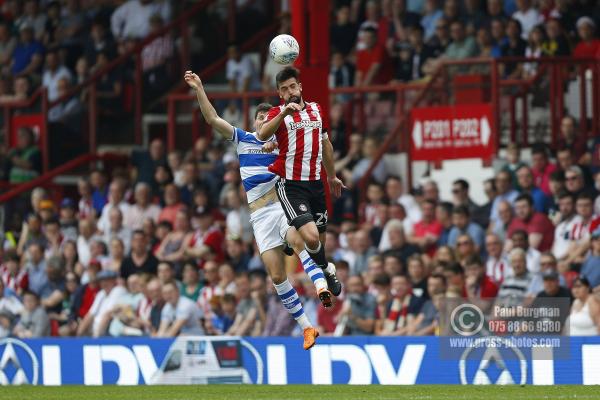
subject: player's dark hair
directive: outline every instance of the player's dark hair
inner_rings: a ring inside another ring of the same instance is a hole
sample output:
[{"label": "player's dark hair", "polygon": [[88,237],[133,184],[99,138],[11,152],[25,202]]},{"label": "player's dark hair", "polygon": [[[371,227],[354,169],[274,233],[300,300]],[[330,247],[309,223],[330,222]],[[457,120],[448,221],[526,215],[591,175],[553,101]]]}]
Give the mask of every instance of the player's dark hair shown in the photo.
[{"label": "player's dark hair", "polygon": [[295,78],[299,83],[299,78],[300,74],[299,70],[291,66],[288,66],[281,70],[276,76],[276,84],[278,88],[281,83],[291,78]]},{"label": "player's dark hair", "polygon": [[262,112],[268,112],[272,107],[272,105],[268,103],[260,103],[256,108],[256,109],[254,117],[256,120],[257,115]]}]

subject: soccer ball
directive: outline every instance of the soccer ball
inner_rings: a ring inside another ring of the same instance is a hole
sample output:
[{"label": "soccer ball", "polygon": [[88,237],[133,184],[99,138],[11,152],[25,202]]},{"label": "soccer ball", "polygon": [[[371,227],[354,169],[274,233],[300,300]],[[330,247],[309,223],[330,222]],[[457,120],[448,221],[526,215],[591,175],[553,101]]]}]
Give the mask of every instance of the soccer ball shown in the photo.
[{"label": "soccer ball", "polygon": [[293,63],[299,55],[299,44],[293,36],[285,34],[282,34],[275,37],[271,42],[269,48],[271,57],[276,63],[284,65]]}]

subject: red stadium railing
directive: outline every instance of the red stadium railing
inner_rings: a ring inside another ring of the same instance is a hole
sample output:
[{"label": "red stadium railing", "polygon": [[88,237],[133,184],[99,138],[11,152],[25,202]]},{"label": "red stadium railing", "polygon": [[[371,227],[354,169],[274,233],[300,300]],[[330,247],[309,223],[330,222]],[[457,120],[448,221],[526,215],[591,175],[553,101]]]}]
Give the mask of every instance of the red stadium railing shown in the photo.
[{"label": "red stadium railing", "polygon": [[[200,0],[170,23],[157,32],[137,43],[134,48],[108,63],[105,67],[94,72],[88,79],[74,87],[61,97],[51,102],[47,100],[46,92],[41,87],[26,101],[5,104],[0,106],[3,110],[5,132],[10,135],[12,131],[13,114],[22,113],[27,113],[29,108],[40,103],[39,112],[43,117],[43,123],[40,127],[40,146],[43,159],[43,172],[48,171],[49,162],[48,145],[47,112],[54,106],[73,97],[81,94],[85,90],[89,91],[86,97],[86,121],[82,129],[83,133],[80,137],[87,140],[89,152],[96,153],[98,134],[98,124],[100,117],[96,93],[98,83],[103,77],[132,60],[135,64],[133,84],[126,88],[131,91],[130,97],[124,96],[124,108],[131,107],[134,126],[134,142],[140,145],[142,141],[142,119],[144,91],[141,54],[145,47],[157,38],[170,34],[174,40],[179,37],[179,51],[174,52],[179,58],[177,63],[180,71],[176,76],[183,75],[183,71],[190,67],[190,36],[189,27],[194,18],[203,10],[215,2],[215,0]],[[249,38],[240,45],[240,50],[245,51],[251,48],[277,30],[278,22],[273,22]],[[200,75],[203,79],[207,79],[222,70],[227,60],[225,55],[201,70]],[[228,31],[235,36],[235,21],[228,20]],[[235,0],[229,0],[230,7],[235,5]],[[176,90],[180,90],[184,86],[178,85]]]},{"label": "red stadium railing", "polygon": [[122,161],[127,159],[127,156],[121,154],[105,153],[103,154],[88,154],[82,155],[54,169],[49,171],[38,177],[28,182],[17,185],[1,185],[3,186],[12,188],[4,193],[0,194],[0,204],[4,204],[12,199],[37,187],[50,187],[54,186],[53,179],[58,176],[77,169],[85,165],[88,165],[96,161]]},{"label": "red stadium railing", "polygon": [[[373,94],[390,102],[389,117],[395,122],[388,129],[375,157],[360,183],[363,188],[370,178],[373,170],[385,154],[392,150],[406,152],[409,147],[409,118],[411,109],[422,106],[458,104],[460,90],[467,88],[473,83],[461,82],[460,78],[470,75],[479,75],[482,79],[477,88],[483,92],[482,97],[493,106],[493,127],[497,133],[496,148],[511,141],[526,147],[541,140],[553,146],[558,138],[560,121],[568,111],[566,105],[573,109],[575,104],[567,104],[565,84],[578,85],[579,109],[576,116],[581,122],[579,126],[582,135],[588,136],[600,133],[600,61],[592,58],[575,59],[564,57],[538,59],[521,57],[496,59],[486,58],[444,61],[427,82],[405,83],[364,87],[333,88],[330,93],[343,108],[346,135],[356,131],[365,133],[369,131],[368,97]],[[210,131],[201,122],[197,108],[181,107],[182,103],[195,102],[195,96],[188,94],[176,94],[168,96],[168,126],[167,135],[170,148],[176,148],[178,136],[177,116],[182,112],[192,113],[191,129],[193,141],[202,134],[209,135]],[[252,101],[275,95],[274,93],[252,92],[248,93],[208,93],[211,100],[237,99],[242,103],[243,124],[246,129],[251,128],[249,109]],[[519,79],[503,78],[509,66],[535,64],[537,69],[530,77]],[[531,99],[534,94],[542,99],[541,106]],[[409,161],[407,179],[410,185],[411,174]]]}]

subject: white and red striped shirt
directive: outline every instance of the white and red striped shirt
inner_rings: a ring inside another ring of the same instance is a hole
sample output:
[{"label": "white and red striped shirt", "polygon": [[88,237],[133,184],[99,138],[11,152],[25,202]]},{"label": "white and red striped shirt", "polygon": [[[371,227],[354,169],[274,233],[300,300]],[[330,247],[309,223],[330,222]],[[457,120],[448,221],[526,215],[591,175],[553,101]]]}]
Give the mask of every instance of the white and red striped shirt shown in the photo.
[{"label": "white and red striped shirt", "polygon": [[[279,155],[273,164],[269,166],[269,170],[283,178],[290,180],[312,181],[320,179],[322,155],[322,140],[328,137],[321,117],[322,111],[320,105],[314,102],[305,102],[304,109],[284,118],[283,122],[275,133],[279,149]],[[273,120],[286,105],[281,105],[271,108],[267,116],[267,121]]]}]

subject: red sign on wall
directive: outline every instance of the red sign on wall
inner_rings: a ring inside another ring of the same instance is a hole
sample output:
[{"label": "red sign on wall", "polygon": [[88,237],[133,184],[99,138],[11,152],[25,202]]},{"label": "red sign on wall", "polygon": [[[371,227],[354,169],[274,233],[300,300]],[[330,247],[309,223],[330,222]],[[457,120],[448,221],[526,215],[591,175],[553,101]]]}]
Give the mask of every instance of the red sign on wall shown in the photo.
[{"label": "red sign on wall", "polygon": [[413,160],[434,161],[465,158],[492,158],[495,148],[495,134],[492,130],[492,107],[488,104],[475,104],[471,105],[458,105],[446,107],[433,107],[413,109],[411,113],[412,124],[411,139],[411,156]]}]

